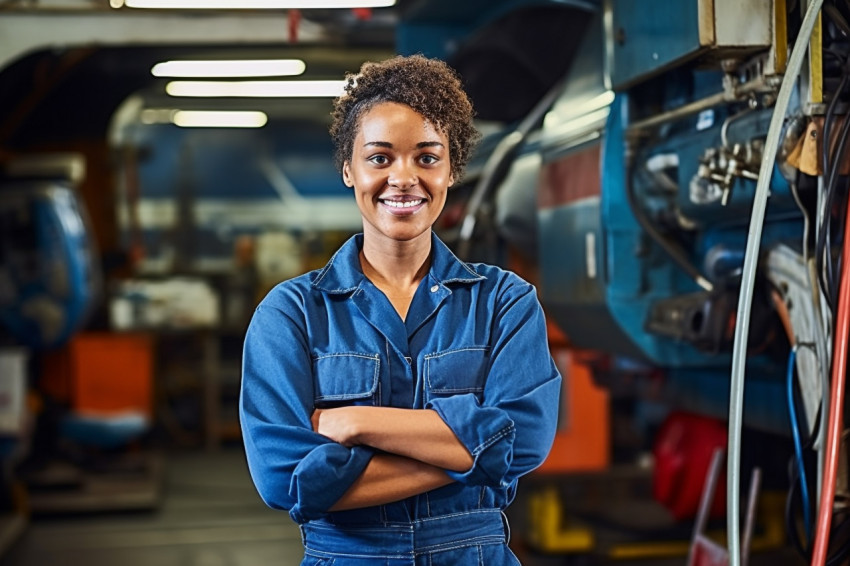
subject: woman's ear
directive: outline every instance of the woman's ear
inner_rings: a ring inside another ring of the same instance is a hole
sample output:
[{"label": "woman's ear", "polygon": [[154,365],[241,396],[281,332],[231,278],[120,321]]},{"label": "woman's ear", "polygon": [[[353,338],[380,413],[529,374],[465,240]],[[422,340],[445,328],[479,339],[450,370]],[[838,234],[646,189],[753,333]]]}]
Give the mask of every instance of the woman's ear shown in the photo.
[{"label": "woman's ear", "polygon": [[350,169],[349,161],[344,161],[342,169],[342,176],[344,184],[349,188],[353,188],[354,185]]},{"label": "woman's ear", "polygon": [[453,172],[452,174],[451,172],[448,181],[448,187],[452,187],[454,185],[455,179]]}]

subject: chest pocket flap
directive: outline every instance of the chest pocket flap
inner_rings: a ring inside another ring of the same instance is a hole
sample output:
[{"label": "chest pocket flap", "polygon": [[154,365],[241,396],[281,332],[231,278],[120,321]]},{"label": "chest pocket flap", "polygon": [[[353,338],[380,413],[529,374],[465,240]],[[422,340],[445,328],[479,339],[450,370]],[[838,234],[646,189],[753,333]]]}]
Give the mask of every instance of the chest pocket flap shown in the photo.
[{"label": "chest pocket flap", "polygon": [[425,356],[425,372],[429,392],[433,395],[443,396],[468,393],[475,393],[480,397],[484,390],[488,365],[489,347],[478,347],[474,346],[430,354]]},{"label": "chest pocket flap", "polygon": [[377,354],[372,355],[351,353],[334,353],[314,357],[313,364],[313,371],[315,387],[314,401],[318,403],[331,403],[361,400],[374,400],[379,380],[380,360]]}]

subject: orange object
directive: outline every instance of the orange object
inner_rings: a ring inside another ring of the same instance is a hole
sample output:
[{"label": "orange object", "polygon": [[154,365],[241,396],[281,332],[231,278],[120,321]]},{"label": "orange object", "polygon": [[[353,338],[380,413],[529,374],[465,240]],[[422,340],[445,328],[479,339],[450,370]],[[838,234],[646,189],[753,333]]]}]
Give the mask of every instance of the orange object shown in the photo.
[{"label": "orange object", "polygon": [[65,346],[47,356],[39,388],[58,401],[67,404],[75,413],[100,415],[134,412],[152,416],[153,362],[153,346],[150,337],[144,334],[121,334],[92,332],[78,334]]},{"label": "orange object", "polygon": [[561,341],[556,338],[550,345],[553,358],[563,377],[561,420],[549,456],[539,468],[537,472],[550,473],[585,471],[596,471],[606,469],[610,463],[610,451],[609,396],[607,391],[596,386],[588,366],[582,363],[576,351],[563,346]]},{"label": "orange object", "polygon": [[[608,392],[594,384],[590,368],[583,360],[594,355],[589,352],[583,352],[572,348],[569,339],[559,327],[547,318],[547,332],[550,352],[563,378],[559,423],[550,454],[537,471],[543,473],[554,473],[605,470],[610,464],[610,413]],[[508,248],[508,268],[530,282],[539,285],[539,274],[537,265],[523,256],[517,249]]]}]

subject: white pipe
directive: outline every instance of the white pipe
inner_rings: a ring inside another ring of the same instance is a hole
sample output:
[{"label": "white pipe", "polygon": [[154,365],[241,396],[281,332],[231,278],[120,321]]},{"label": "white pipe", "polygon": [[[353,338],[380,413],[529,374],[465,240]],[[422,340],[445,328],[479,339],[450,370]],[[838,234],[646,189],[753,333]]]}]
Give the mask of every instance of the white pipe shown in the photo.
[{"label": "white pipe", "polygon": [[739,297],[735,330],[730,388],[729,429],[727,469],[727,529],[729,560],[729,566],[741,566],[740,516],[740,470],[743,405],[749,324],[762,230],[770,182],[775,162],[779,139],[792,92],[801,68],[810,37],[818,16],[823,0],[812,0],[809,4],[788,63],[787,71],[782,81],[770,123],[753,203]]}]

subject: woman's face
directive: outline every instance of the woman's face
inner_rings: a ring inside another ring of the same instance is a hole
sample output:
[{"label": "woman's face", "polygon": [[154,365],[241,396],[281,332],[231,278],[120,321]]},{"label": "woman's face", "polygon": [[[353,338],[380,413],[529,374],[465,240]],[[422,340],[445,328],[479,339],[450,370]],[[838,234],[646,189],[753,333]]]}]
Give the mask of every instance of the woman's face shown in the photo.
[{"label": "woman's face", "polygon": [[385,101],[373,107],[360,118],[359,128],[354,141],[351,161],[343,164],[343,179],[346,185],[354,189],[355,197],[363,219],[365,237],[407,242],[424,236],[430,240],[430,229],[444,207],[448,188],[454,181],[451,171],[447,136],[438,130],[421,115],[406,105]]}]

